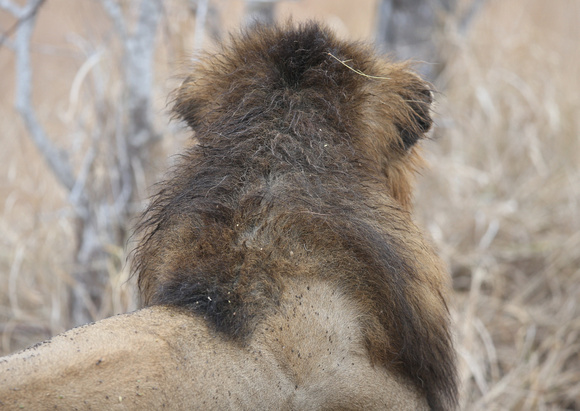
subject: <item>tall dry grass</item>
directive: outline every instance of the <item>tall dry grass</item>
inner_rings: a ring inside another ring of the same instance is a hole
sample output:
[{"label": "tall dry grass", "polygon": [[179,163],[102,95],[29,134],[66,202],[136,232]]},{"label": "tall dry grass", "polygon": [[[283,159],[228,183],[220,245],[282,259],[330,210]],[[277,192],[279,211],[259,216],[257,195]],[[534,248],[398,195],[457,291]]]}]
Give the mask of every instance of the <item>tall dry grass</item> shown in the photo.
[{"label": "tall dry grass", "polygon": [[461,400],[463,410],[541,410],[580,409],[580,106],[580,3],[569,1],[490,1],[467,39],[457,36],[450,26],[445,39],[444,55],[448,63],[443,73],[436,141],[427,147],[432,168],[422,180],[417,199],[422,221],[437,241],[452,270],[456,299],[454,310],[463,384]]},{"label": "tall dry grass", "polygon": [[[435,240],[452,271],[455,292],[452,310],[455,319],[462,380],[461,408],[468,410],[545,410],[580,409],[580,214],[580,25],[580,3],[573,0],[489,0],[467,36],[457,34],[451,21],[442,38],[442,56],[447,63],[441,77],[434,140],[424,148],[432,167],[421,177],[416,200],[418,218]],[[64,193],[51,177],[14,114],[9,96],[0,101],[0,233],[0,352],[4,354],[64,330],[67,305],[65,288],[69,284],[74,227]],[[169,1],[163,44],[159,46],[157,98],[160,126],[169,137],[175,135],[164,116],[165,96],[172,86],[164,81],[175,69],[174,62],[185,59],[184,51],[192,45],[185,40],[193,31],[177,1]],[[48,28],[51,43],[64,43],[58,54],[36,54],[38,76],[47,76],[40,68],[52,63],[63,77],[72,79],[84,61],[62,35],[58,37],[49,21],[57,21],[64,32],[67,26],[54,17],[77,8],[64,1],[47,2]],[[57,132],[67,128],[61,114],[67,110],[70,82],[39,84],[37,98],[43,122]],[[109,291],[110,315],[136,306],[126,266],[121,272],[111,269]],[[343,32],[363,33],[373,21],[372,14],[353,23],[334,10],[328,19]],[[10,68],[8,52],[0,49],[1,89],[9,91]],[[178,151],[184,140],[167,137],[161,156]],[[302,1],[296,14],[308,14],[309,1]],[[112,248],[111,253],[123,261],[125,250]],[[344,7],[344,2],[328,2],[330,8]],[[111,66],[115,56],[106,54]],[[294,6],[285,5],[286,14]]]}]

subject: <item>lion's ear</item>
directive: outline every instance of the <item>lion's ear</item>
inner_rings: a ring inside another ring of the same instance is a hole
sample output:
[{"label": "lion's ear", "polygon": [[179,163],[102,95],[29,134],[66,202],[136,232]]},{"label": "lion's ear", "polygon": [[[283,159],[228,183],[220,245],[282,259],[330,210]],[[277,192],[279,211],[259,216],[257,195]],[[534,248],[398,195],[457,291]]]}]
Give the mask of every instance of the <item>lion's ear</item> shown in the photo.
[{"label": "lion's ear", "polygon": [[182,83],[178,89],[173,93],[173,113],[176,118],[185,122],[191,129],[196,130],[207,114],[212,104],[208,100],[208,96],[203,91],[199,84],[200,80],[193,76],[188,76]]},{"label": "lion's ear", "polygon": [[431,127],[433,122],[431,116],[431,107],[433,100],[433,95],[432,88],[429,84],[413,74],[414,79],[401,93],[407,105],[406,114],[398,124],[401,139],[405,150],[409,149],[428,132]]}]

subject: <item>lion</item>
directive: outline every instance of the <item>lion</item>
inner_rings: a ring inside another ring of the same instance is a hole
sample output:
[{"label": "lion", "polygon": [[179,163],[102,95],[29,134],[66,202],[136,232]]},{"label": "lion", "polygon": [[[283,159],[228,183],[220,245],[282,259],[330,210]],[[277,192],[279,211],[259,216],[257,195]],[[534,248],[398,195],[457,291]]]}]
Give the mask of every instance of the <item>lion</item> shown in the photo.
[{"label": "lion", "polygon": [[418,143],[431,128],[432,87],[418,76],[407,63],[396,63],[377,55],[368,44],[339,40],[329,29],[315,22],[274,26],[257,25],[229,39],[216,54],[204,56],[174,93],[174,113],[192,129],[195,144],[186,150],[150,202],[136,231],[140,239],[132,260],[145,308],[75,329],[0,361],[0,404],[6,408],[123,409],[340,409],[447,410],[457,407],[456,366],[448,308],[449,277],[439,257],[412,219],[412,178],[422,163]]}]

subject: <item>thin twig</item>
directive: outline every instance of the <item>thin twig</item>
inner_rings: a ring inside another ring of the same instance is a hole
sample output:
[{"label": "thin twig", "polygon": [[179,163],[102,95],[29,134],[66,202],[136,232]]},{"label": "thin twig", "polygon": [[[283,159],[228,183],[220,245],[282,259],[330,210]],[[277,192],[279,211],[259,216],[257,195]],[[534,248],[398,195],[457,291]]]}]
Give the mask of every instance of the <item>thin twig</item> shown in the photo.
[{"label": "thin twig", "polygon": [[13,3],[12,1],[8,0],[0,0],[0,8],[1,8],[7,11],[15,17],[19,19],[25,14],[25,7],[20,7]]},{"label": "thin twig", "polygon": [[124,41],[127,37],[127,31],[124,16],[122,11],[118,4],[114,1],[110,0],[101,0],[102,5],[112,20],[115,27],[117,31]]},{"label": "thin twig", "polygon": [[[73,187],[75,183],[75,176],[66,152],[57,148],[49,138],[38,119],[32,103],[32,68],[30,60],[30,43],[35,21],[36,14],[33,13],[26,19],[22,21],[17,31],[15,43],[16,61],[16,108],[22,117],[33,141],[60,182],[70,191]],[[28,4],[28,8],[38,11],[37,5],[45,0],[33,0]]]},{"label": "thin twig", "polygon": [[16,31],[22,23],[35,16],[42,5],[46,0],[36,0],[36,4],[31,3],[31,7],[19,7],[13,3],[8,0],[0,0],[0,8],[1,8],[9,12],[15,17],[17,18],[17,21],[1,35],[0,40],[0,47],[2,47],[7,39]]},{"label": "thin twig", "polygon": [[352,67],[347,64],[345,64],[351,60],[344,60],[344,61],[339,59],[331,53],[327,53],[328,55],[332,57],[344,66],[356,73],[364,77],[375,79],[388,80],[389,78],[388,77],[374,76],[366,74],[359,70]]}]

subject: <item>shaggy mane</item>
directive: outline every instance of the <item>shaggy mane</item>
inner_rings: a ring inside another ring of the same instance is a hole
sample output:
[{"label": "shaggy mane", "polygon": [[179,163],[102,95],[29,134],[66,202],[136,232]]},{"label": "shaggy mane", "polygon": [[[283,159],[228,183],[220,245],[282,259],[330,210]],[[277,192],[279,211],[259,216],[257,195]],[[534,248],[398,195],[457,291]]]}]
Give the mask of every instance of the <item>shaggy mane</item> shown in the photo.
[{"label": "shaggy mane", "polygon": [[341,288],[360,307],[368,352],[372,361],[396,371],[415,383],[426,396],[432,409],[452,409],[456,404],[456,371],[446,302],[448,278],[442,264],[411,219],[411,189],[415,167],[421,162],[415,143],[430,129],[431,88],[405,65],[378,58],[370,46],[338,40],[329,30],[313,22],[298,26],[269,27],[258,26],[232,38],[217,54],[203,58],[175,93],[174,113],[194,130],[197,144],[187,150],[150,204],[139,227],[142,239],[133,257],[144,304],[167,304],[185,307],[206,319],[207,323],[226,338],[244,345],[259,322],[277,309],[287,277],[323,278]]}]

